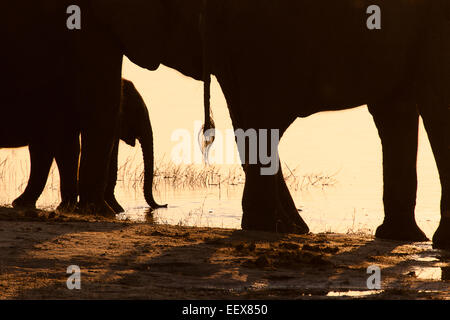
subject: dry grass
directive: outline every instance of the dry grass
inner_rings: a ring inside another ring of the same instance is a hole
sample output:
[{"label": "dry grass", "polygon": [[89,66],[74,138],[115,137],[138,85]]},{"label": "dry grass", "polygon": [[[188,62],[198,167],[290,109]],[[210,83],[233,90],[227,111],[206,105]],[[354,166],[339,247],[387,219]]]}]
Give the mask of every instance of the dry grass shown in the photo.
[{"label": "dry grass", "polygon": [[[167,161],[160,161],[155,164],[154,179],[154,187],[157,189],[160,185],[168,186],[175,189],[191,189],[236,186],[244,185],[245,181],[245,173],[240,165],[227,166],[209,165],[188,165],[182,164],[178,165]],[[285,180],[291,190],[296,191],[300,191],[312,188],[325,188],[336,184],[336,174],[313,173],[309,174],[300,174],[298,168],[292,170],[285,164],[284,173]],[[119,180],[128,184],[133,187],[137,187],[141,188],[144,178],[142,164],[134,167],[132,165],[134,159],[129,158],[119,169]]]},{"label": "dry grass", "polygon": [[[188,165],[182,164],[178,165],[164,159],[155,162],[154,181],[153,185],[156,190],[161,186],[168,187],[178,190],[188,189],[193,190],[201,188],[217,188],[233,186],[243,186],[245,179],[245,175],[240,165],[227,166],[211,165]],[[3,185],[3,189],[12,189],[23,191],[27,183],[30,170],[29,159],[17,158],[10,154],[5,155],[0,155],[0,186]],[[312,188],[324,188],[332,186],[336,183],[335,174],[331,175],[322,173],[301,174],[297,168],[293,169],[284,164],[283,170],[286,182],[292,191],[300,191]],[[118,173],[118,184],[125,188],[129,188],[142,189],[144,178],[144,165],[135,154],[129,156],[119,164]],[[59,190],[59,174],[55,163],[51,169],[47,182],[46,189]]]}]

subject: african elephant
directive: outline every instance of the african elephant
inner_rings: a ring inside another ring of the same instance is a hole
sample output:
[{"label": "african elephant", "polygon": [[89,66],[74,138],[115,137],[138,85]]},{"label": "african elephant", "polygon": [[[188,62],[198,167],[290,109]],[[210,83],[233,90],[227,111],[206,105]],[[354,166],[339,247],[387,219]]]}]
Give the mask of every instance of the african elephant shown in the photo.
[{"label": "african elephant", "polygon": [[[46,151],[58,150],[62,158],[73,156],[80,146],[70,144],[66,141],[75,141],[73,137],[80,132],[82,141],[79,183],[80,206],[82,211],[106,214],[115,214],[104,200],[109,162],[119,124],[121,75],[122,61],[124,54],[148,69],[155,70],[160,64],[164,24],[162,3],[158,0],[136,0],[115,2],[103,0],[90,1],[82,0],[24,0],[10,2],[2,11],[0,21],[3,49],[0,53],[0,60],[2,64],[2,79],[0,87],[0,113],[5,121],[0,128],[0,140],[10,140],[12,146],[29,144]],[[80,28],[71,27],[69,19],[77,12],[76,8],[82,8],[78,15],[81,19]],[[61,163],[72,163],[72,161],[61,161]],[[66,169],[74,172],[75,167]]]},{"label": "african elephant", "polygon": [[[167,207],[167,205],[161,205],[156,202],[153,195],[154,160],[153,133],[147,107],[143,99],[131,81],[123,79],[122,92],[122,111],[119,135],[120,139],[129,145],[134,147],[137,139],[141,145],[144,161],[144,196],[147,203],[151,209],[155,209]],[[118,153],[119,139],[117,139],[114,145],[110,166],[110,173],[106,189],[105,197],[106,201],[115,212],[118,213],[125,211],[115,199],[114,192],[117,179],[118,163]]]},{"label": "african elephant", "polygon": [[[440,225],[433,238],[433,245],[438,248],[450,248],[450,156],[449,152],[450,122],[450,41],[450,8],[447,0],[396,0],[324,0],[318,1],[296,0],[193,0],[189,1],[167,0],[165,6],[169,22],[166,49],[183,43],[182,55],[174,56],[174,51],[164,53],[162,62],[190,76],[205,80],[205,109],[206,127],[210,126],[208,85],[211,74],[215,75],[224,93],[235,129],[278,129],[280,137],[297,117],[306,117],[318,112],[346,109],[368,104],[379,132],[383,149],[385,220],[376,233],[376,237],[396,240],[423,241],[427,238],[417,225],[414,216],[417,185],[416,165],[419,115],[423,118],[431,143],[439,172],[442,189]],[[276,175],[262,175],[261,170],[265,165],[248,161],[249,143],[247,143],[242,157],[246,179],[242,202],[243,212],[242,229],[306,233],[310,230],[299,215],[285,182],[280,168]],[[374,3],[381,8],[381,29],[368,28],[368,9]],[[191,70],[187,62],[198,56],[203,57],[203,69]]]},{"label": "african elephant", "polygon": [[[109,176],[105,194],[105,199],[108,205],[117,213],[123,212],[124,210],[115,198],[114,191],[117,179],[118,161],[118,155],[119,139],[134,147],[137,139],[139,141],[143,150],[144,162],[144,195],[147,202],[152,209],[164,207],[155,202],[152,191],[154,167],[153,136],[151,124],[146,105],[141,96],[131,81],[123,79],[122,82],[122,113],[121,113],[118,139],[116,139],[110,161]],[[56,157],[53,153],[43,153],[33,145],[29,146],[31,162],[31,169],[30,178],[27,186],[25,190],[13,203],[13,207],[30,207],[34,208],[39,197],[44,189],[54,156],[57,164],[60,169],[61,184],[61,195],[62,201],[58,208],[63,211],[70,211],[74,209],[76,205],[78,196],[76,188],[77,172],[61,170],[67,167],[78,167],[79,149],[74,155],[69,158]],[[73,141],[67,141],[72,145],[79,145],[79,137],[75,135]],[[67,161],[72,163],[63,163]],[[69,184],[73,186],[68,188]]]},{"label": "african elephant", "polygon": [[[48,141],[55,141],[54,129],[62,134],[68,130],[58,119],[66,119],[69,124],[78,123],[71,118],[80,119],[83,145],[80,173],[80,199],[84,206],[102,207],[107,170],[107,160],[113,145],[114,121],[118,119],[119,97],[115,96],[106,101],[100,99],[109,92],[116,92],[120,84],[120,64],[123,53],[139,66],[154,70],[161,63],[195,79],[205,81],[205,106],[206,128],[210,127],[208,93],[210,74],[215,75],[226,98],[234,127],[242,129],[277,129],[281,136],[295,119],[319,112],[345,109],[368,104],[379,131],[383,147],[385,220],[375,234],[381,238],[418,241],[427,239],[416,223],[414,213],[417,184],[416,169],[417,133],[417,118],[422,115],[431,142],[439,172],[442,189],[440,225],[433,238],[434,247],[450,248],[450,183],[449,126],[450,43],[446,40],[450,34],[448,0],[320,0],[129,0],[63,1],[48,0],[14,3],[3,10],[5,18],[0,21],[1,30],[13,30],[2,39],[8,50],[1,50],[0,61],[8,61],[3,71],[15,81],[2,87],[1,100],[9,106],[1,111],[9,119],[22,119],[20,129],[10,123],[0,129],[21,140],[31,132],[46,136]],[[299,215],[280,170],[274,175],[261,175],[262,162],[250,163],[244,155],[245,187],[242,201],[243,211],[242,227],[246,229],[305,233],[310,230]],[[77,31],[63,30],[64,19],[59,14],[70,4],[80,4],[84,14],[83,27]],[[367,8],[375,4],[382,9],[382,28],[373,30],[367,27]],[[50,108],[42,102],[56,83],[61,85],[57,95],[52,96],[52,107],[71,100],[72,107]],[[42,113],[59,126],[40,132]],[[14,105],[30,105],[13,99],[34,101],[36,107],[14,113]],[[44,73],[48,75],[45,82],[38,78]],[[81,83],[86,76],[93,82]],[[40,28],[32,28],[42,22],[46,23]],[[31,53],[29,48],[42,48]]]}]

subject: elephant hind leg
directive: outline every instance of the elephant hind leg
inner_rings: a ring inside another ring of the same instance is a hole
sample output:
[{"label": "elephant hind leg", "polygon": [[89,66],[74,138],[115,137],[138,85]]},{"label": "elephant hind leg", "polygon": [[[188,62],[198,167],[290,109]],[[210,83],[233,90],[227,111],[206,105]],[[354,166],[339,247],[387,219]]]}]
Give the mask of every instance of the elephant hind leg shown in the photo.
[{"label": "elephant hind leg", "polygon": [[[238,142],[238,147],[244,167],[246,178],[242,203],[243,213],[242,224],[242,228],[246,230],[256,230],[274,232],[305,234],[309,232],[309,228],[299,214],[288,188],[284,179],[278,154],[278,140],[275,146],[257,134],[256,140],[258,147],[250,145],[249,140],[245,140],[245,149]],[[268,143],[265,151],[270,150],[276,153],[276,160],[271,157],[270,168],[270,172],[265,173],[264,169],[269,169],[262,164],[260,159],[253,165],[249,155],[253,153],[261,156],[260,151],[261,144]],[[276,173],[272,173],[274,167],[277,167]],[[277,161],[278,166],[274,166],[273,161]],[[281,137],[284,130],[281,130]]]},{"label": "elephant hind leg", "polygon": [[306,223],[299,214],[298,210],[287,186],[282,171],[280,162],[279,167],[279,171],[277,174],[278,181],[277,186],[277,192],[278,204],[281,205],[280,212],[283,213],[283,221],[287,222],[288,228],[288,231],[300,234],[304,234],[309,233],[309,228]]},{"label": "elephant hind leg", "polygon": [[418,125],[419,115],[413,103],[407,101],[398,100],[369,105],[369,110],[373,117],[381,139],[383,155],[383,166],[384,192],[383,197],[385,216],[383,224],[376,230],[376,237],[386,239],[405,241],[424,241],[428,240],[422,230],[417,226],[414,215],[417,190],[417,174],[416,170],[418,138]]},{"label": "elephant hind leg", "polygon": [[243,212],[242,225],[242,230],[252,230],[274,232],[304,234],[308,233],[309,229],[307,225],[300,216],[283,178],[281,171],[275,175],[264,176],[260,174],[261,167],[257,165],[249,165],[245,167],[246,179],[242,203]]},{"label": "elephant hind leg", "polygon": [[420,113],[423,119],[433,152],[438,169],[440,178],[442,194],[441,195],[441,219],[440,224],[433,237],[433,247],[441,249],[450,249],[450,112],[449,103],[438,102],[430,103],[420,107]]},{"label": "elephant hind leg", "polygon": [[37,200],[42,193],[45,187],[50,169],[53,161],[53,155],[52,148],[49,146],[32,143],[29,147],[30,158],[31,162],[31,171],[27,186],[25,190],[18,198],[14,200],[12,204],[14,208],[35,208]]}]

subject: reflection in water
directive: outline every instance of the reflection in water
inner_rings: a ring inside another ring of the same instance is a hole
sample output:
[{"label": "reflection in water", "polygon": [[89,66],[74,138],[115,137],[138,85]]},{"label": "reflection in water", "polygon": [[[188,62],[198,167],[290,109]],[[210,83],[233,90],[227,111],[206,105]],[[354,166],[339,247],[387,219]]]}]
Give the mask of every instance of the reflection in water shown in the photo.
[{"label": "reflection in water", "polygon": [[442,281],[450,281],[450,267],[414,267],[413,271],[416,277],[423,280]]},{"label": "reflection in water", "polygon": [[335,291],[329,292],[326,297],[356,297],[354,298],[361,297],[367,297],[376,295],[380,294],[384,292],[384,290],[368,290],[364,291],[342,291],[344,292]]},{"label": "reflection in water", "polygon": [[436,254],[432,254],[434,255],[413,255],[411,256],[411,260],[412,260],[420,262],[436,262],[440,261]]},{"label": "reflection in water", "polygon": [[420,244],[414,244],[413,248],[423,251],[419,254],[412,254],[408,256],[408,261],[416,262],[416,266],[412,267],[411,271],[407,275],[413,276],[419,278],[417,279],[432,281],[450,281],[450,267],[448,263],[448,256],[444,254],[439,250],[433,250],[431,244],[427,243]]},{"label": "reflection in water", "polygon": [[134,212],[131,214],[128,212],[121,213],[117,215],[117,219],[123,221],[131,221],[136,222],[147,223],[152,225],[157,224],[157,220],[155,219],[154,212],[153,210],[147,207],[143,207],[132,211]]},{"label": "reflection in water", "polygon": [[442,269],[438,267],[424,267],[426,268],[420,267],[416,267],[413,269],[417,278],[423,280],[428,280],[439,281],[443,280],[442,277]]},{"label": "reflection in water", "polygon": [[120,215],[120,219],[126,219],[141,222],[146,222],[151,216],[154,223],[163,224],[205,227],[240,228],[241,211],[240,205],[241,187],[232,187],[223,194],[216,188],[201,188],[194,190],[182,190],[164,189],[160,192],[155,192],[155,197],[161,202],[168,203],[168,208],[157,209],[150,214],[144,199],[138,197],[132,198],[134,202],[130,202],[130,193],[133,194],[131,190],[123,190],[119,194],[118,198],[119,202],[128,202],[127,211]]}]

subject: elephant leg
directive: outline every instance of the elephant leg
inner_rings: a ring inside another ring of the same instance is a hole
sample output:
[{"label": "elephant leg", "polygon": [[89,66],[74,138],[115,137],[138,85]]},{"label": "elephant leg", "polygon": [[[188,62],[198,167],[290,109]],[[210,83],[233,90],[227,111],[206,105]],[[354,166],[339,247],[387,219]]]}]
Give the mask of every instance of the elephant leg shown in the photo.
[{"label": "elephant leg", "polygon": [[30,144],[29,149],[31,164],[31,168],[30,175],[26,189],[18,198],[13,201],[12,205],[16,208],[22,207],[29,208],[35,208],[37,200],[42,193],[45,187],[50,169],[53,161],[53,155],[52,148],[46,145]]},{"label": "elephant leg", "polygon": [[441,249],[450,249],[450,141],[450,110],[447,103],[430,103],[420,107],[420,113],[423,119],[424,123],[430,142],[439,172],[442,193],[441,194],[441,218],[439,226],[433,237],[433,247]]},{"label": "elephant leg", "polygon": [[243,215],[241,225],[243,230],[256,230],[273,232],[277,232],[278,212],[280,208],[277,204],[277,187],[278,181],[277,176],[260,176],[260,166],[256,165],[244,165],[244,170],[246,178],[244,188],[242,202]]},{"label": "elephant leg", "polygon": [[109,162],[114,142],[117,125],[116,121],[110,122],[111,115],[96,114],[92,118],[91,122],[82,132],[82,145],[79,177],[80,210],[84,213],[91,214],[98,214],[111,217],[115,217],[115,212],[106,202],[104,198],[109,170]]},{"label": "elephant leg", "polygon": [[119,140],[117,140],[114,144],[111,156],[109,167],[109,175],[106,188],[105,195],[105,199],[107,203],[116,213],[120,213],[125,211],[121,205],[117,201],[115,197],[114,192],[117,180],[118,162]]},{"label": "elephant leg", "polygon": [[[272,175],[266,175],[262,174],[261,170],[264,166],[260,164],[244,164],[244,170],[246,177],[242,202],[243,213],[242,226],[243,230],[258,230],[262,231],[304,234],[309,232],[309,228],[300,216],[290,193],[285,182],[278,157],[277,158],[279,171]],[[247,142],[246,155],[250,152],[255,152],[256,148],[252,148]]]},{"label": "elephant leg", "polygon": [[383,165],[384,193],[383,197],[385,216],[383,224],[376,230],[376,237],[386,239],[406,241],[424,241],[429,240],[416,224],[414,213],[416,201],[417,185],[417,175],[416,171],[418,136],[418,126],[419,116],[414,104],[407,101],[397,100],[396,102],[380,103],[369,105],[369,110],[373,117],[381,139],[383,155]]},{"label": "elephant leg", "polygon": [[[241,227],[245,230],[258,230],[262,231],[304,234],[309,232],[309,228],[300,216],[283,177],[279,157],[272,161],[277,161],[278,169],[276,173],[271,175],[262,175],[260,170],[264,167],[259,160],[254,164],[250,163],[248,156],[251,152],[250,139],[246,139],[246,144],[237,142],[245,175],[245,182],[242,203],[243,213]],[[234,129],[251,130],[252,128],[256,130],[267,128],[270,136],[271,130],[278,128],[280,140],[291,123],[296,119],[297,115],[283,112],[275,112],[274,106],[285,104],[289,101],[273,101],[271,91],[266,98],[260,90],[261,85],[257,85],[254,77],[246,80],[237,78],[232,67],[227,66],[224,73],[218,76],[218,80],[226,98]],[[247,82],[253,85],[241,90],[239,84]],[[269,152],[278,147],[278,140],[276,146],[272,144],[265,149]],[[253,148],[259,154],[259,141],[255,141],[258,146]],[[235,67],[237,71],[240,67]],[[280,93],[279,97],[284,96]],[[256,101],[255,97],[259,97]],[[276,152],[278,156],[278,148]]]},{"label": "elephant leg", "polygon": [[79,132],[76,133],[67,138],[55,154],[55,158],[60,174],[60,184],[61,202],[56,211],[67,212],[71,212],[75,210],[77,204],[78,194],[78,168],[80,151]]},{"label": "elephant leg", "polygon": [[277,192],[278,198],[278,204],[281,205],[280,212],[284,214],[283,220],[289,226],[294,226],[295,232],[301,234],[308,233],[309,229],[307,225],[299,214],[298,210],[287,186],[282,172],[281,163],[279,165],[279,172],[277,173],[278,183],[278,188]]}]

